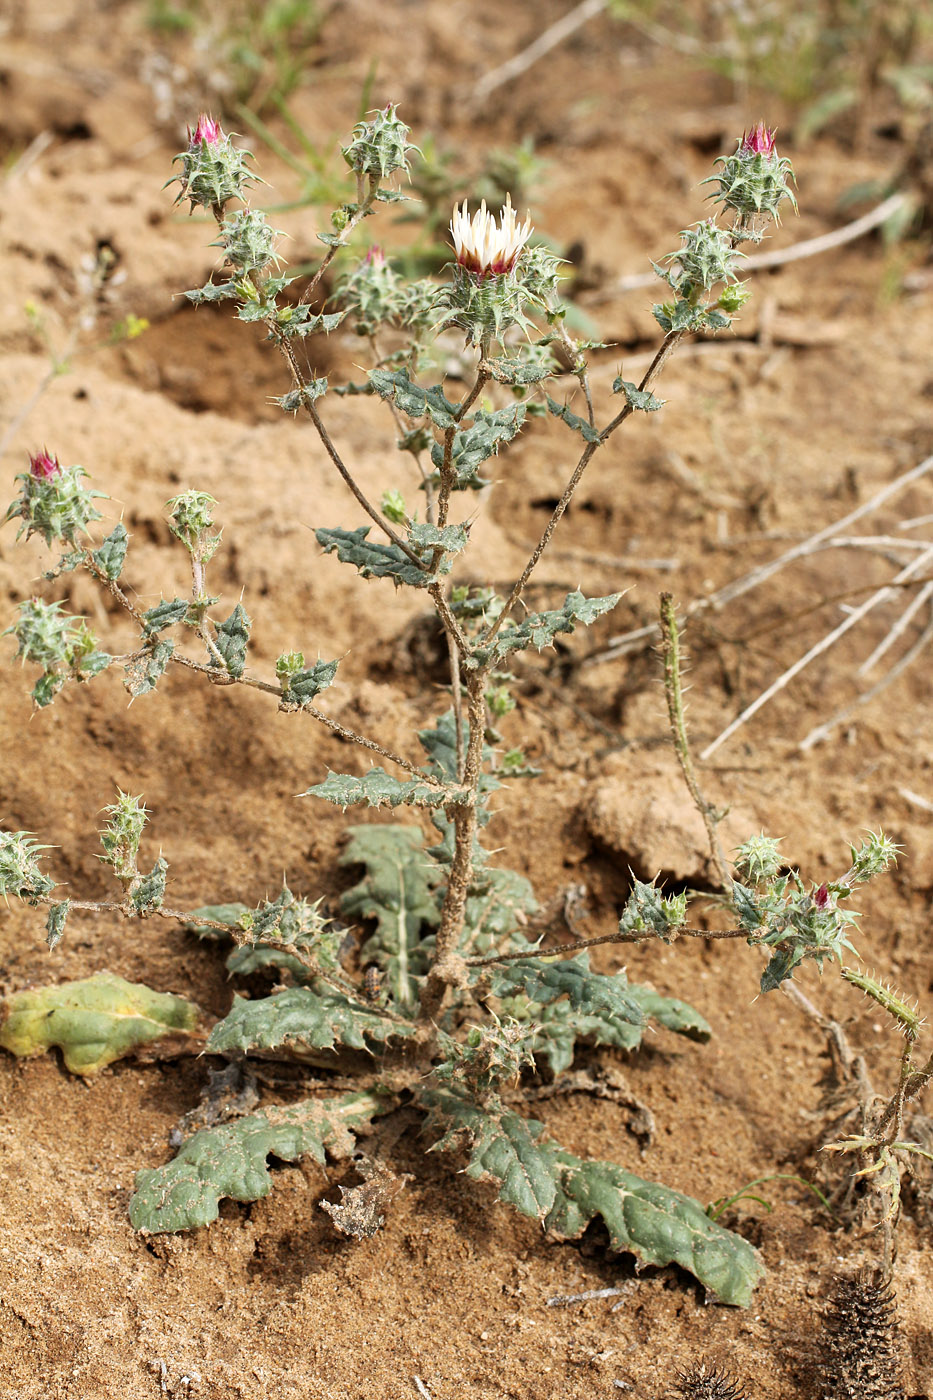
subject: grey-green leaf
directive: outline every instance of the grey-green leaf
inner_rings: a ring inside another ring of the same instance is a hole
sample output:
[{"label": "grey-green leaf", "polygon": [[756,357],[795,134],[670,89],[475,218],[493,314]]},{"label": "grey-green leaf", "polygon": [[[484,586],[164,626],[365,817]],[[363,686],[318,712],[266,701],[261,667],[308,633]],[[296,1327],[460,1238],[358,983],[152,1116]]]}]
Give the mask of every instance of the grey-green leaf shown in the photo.
[{"label": "grey-green leaf", "polygon": [[392,1038],[405,1038],[414,1034],[414,1026],[393,1020],[318,982],[314,989],[304,986],[289,988],[269,997],[252,1000],[235,997],[229,1014],[211,1030],[206,1049],[215,1053],[247,1052],[256,1049],[271,1049],[286,1045],[330,1050],[340,1046],[369,1051],[384,1045]]},{"label": "grey-green leaf", "polygon": [[172,600],[161,600],[160,603],[142,614],[145,626],[145,635],[147,639],[151,637],[156,633],[183,620],[187,616],[189,605],[185,599],[176,598]]},{"label": "grey-green leaf", "polygon": [[124,686],[129,693],[134,698],[154,690],[159,679],[166,670],[174,651],[174,643],[169,640],[155,641],[132,658],[124,668],[125,672]]},{"label": "grey-green leaf", "polygon": [[231,615],[217,626],[215,644],[224,661],[228,673],[235,678],[239,678],[244,673],[247,648],[252,622],[240,603],[238,602]]},{"label": "grey-green leaf", "polygon": [[663,406],[665,401],[658,398],[648,391],[640,390],[637,385],[632,382],[626,381],[619,376],[614,382],[612,388],[614,393],[622,393],[630,407],[637,411],[656,412]]},{"label": "grey-green leaf", "polygon": [[411,418],[419,418],[427,414],[433,423],[443,431],[455,426],[457,406],[446,399],[441,385],[435,385],[426,390],[412,380],[406,368],[393,372],[379,369],[371,372],[369,379],[372,388],[384,399],[393,401],[399,409]]},{"label": "grey-green leaf", "polygon": [[365,805],[370,807],[407,805],[431,808],[439,808],[449,804],[453,796],[452,789],[416,779],[398,780],[379,767],[374,767],[361,777],[343,774],[330,773],[324,782],[314,785],[299,796],[314,795],[344,809],[353,805]]},{"label": "grey-green leaf", "polygon": [[109,580],[113,581],[118,578],[122,570],[128,546],[128,533],[121,521],[97,549],[92,552],[92,558]]},{"label": "grey-green leaf", "polygon": [[534,1120],[526,1119],[508,1109],[495,1097],[483,1108],[459,1091],[430,1086],[419,1093],[419,1099],[429,1111],[429,1126],[444,1126],[447,1130],[430,1151],[456,1149],[464,1138],[468,1144],[470,1159],[465,1171],[474,1180],[496,1181],[499,1185],[499,1199],[516,1207],[522,1214],[542,1220],[554,1206],[557,1188],[552,1165],[553,1148],[546,1142],[543,1150],[538,1141],[544,1125]]},{"label": "grey-green leaf", "polygon": [[490,645],[476,647],[473,654],[481,663],[498,660],[510,652],[531,647],[540,650],[551,644],[557,634],[573,632],[577,624],[589,625],[616,606],[623,594],[618,593],[588,600],[577,590],[567,594],[562,609],[530,614],[515,626],[506,625]]},{"label": "grey-green leaf", "polygon": [[600,432],[586,420],[573,413],[566,405],[561,405],[549,395],[546,395],[546,399],[548,410],[563,421],[583,438],[587,443],[597,443],[600,439]]},{"label": "grey-green leaf", "polygon": [[758,1253],[747,1241],[710,1219],[699,1202],[677,1191],[642,1179],[611,1162],[583,1160],[558,1149],[554,1157],[554,1170],[559,1182],[555,1203],[544,1223],[548,1230],[561,1238],[578,1238],[593,1218],[601,1217],[608,1230],[613,1249],[631,1251],[644,1263],[660,1266],[675,1263],[688,1270],[724,1303],[747,1307],[754,1287],[764,1272]]},{"label": "grey-green leaf", "polygon": [[[510,442],[522,428],[526,415],[526,406],[522,403],[494,411],[477,411],[470,425],[455,432],[451,450],[451,464],[456,474],[456,487],[460,490],[483,484],[477,478],[479,467],[497,453],[501,444]],[[432,463],[440,470],[444,460],[443,444],[435,443],[431,449]]]},{"label": "grey-green leaf", "polygon": [[67,900],[50,906],[46,924],[47,934],[47,945],[51,953],[61,940],[64,934],[67,917],[71,904],[71,900]]},{"label": "grey-green leaf", "polygon": [[425,587],[435,580],[434,574],[412,562],[397,545],[372,542],[367,539],[370,527],[363,526],[351,531],[334,528],[319,528],[314,531],[318,543],[327,553],[336,552],[339,561],[353,564],[363,577],[391,577],[396,584]]},{"label": "grey-green leaf", "polygon": [[588,953],[584,952],[573,958],[546,962],[539,957],[512,961],[492,971],[492,990],[497,997],[506,997],[521,994],[542,1005],[547,1005],[566,995],[573,1009],[584,1013],[601,1012],[638,1027],[646,1022],[646,1016],[638,999],[632,995],[624,970],[610,976],[595,973],[589,969]]},{"label": "grey-green leaf", "polygon": [[128,1214],[134,1229],[150,1234],[194,1228],[210,1223],[218,1217],[220,1199],[226,1197],[249,1202],[267,1195],[273,1186],[266,1159],[271,1155],[288,1162],[308,1154],[323,1165],[326,1151],[336,1159],[348,1157],[355,1147],[354,1133],[365,1132],[374,1118],[391,1110],[394,1099],[362,1091],[328,1099],[312,1099],[291,1106],[271,1108],[228,1124],[199,1131],[185,1143],[174,1160],[159,1168],[139,1171]]}]

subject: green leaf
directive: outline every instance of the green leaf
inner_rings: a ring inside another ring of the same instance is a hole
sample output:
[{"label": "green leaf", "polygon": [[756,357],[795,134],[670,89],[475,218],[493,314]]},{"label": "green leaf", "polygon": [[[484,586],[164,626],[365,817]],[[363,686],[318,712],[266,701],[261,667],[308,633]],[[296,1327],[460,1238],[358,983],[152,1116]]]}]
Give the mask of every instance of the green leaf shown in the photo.
[{"label": "green leaf", "polygon": [[554,364],[527,363],[519,359],[500,357],[488,362],[493,376],[498,382],[515,386],[527,386],[541,381],[554,373]]},{"label": "green leaf", "polygon": [[[476,478],[479,467],[498,452],[501,443],[511,441],[521,429],[525,421],[526,407],[523,403],[492,412],[478,411],[469,427],[457,431],[453,437],[451,463],[457,475],[456,487],[461,490],[484,484]],[[444,446],[435,442],[431,449],[432,462],[438,470],[443,466]]]},{"label": "green leaf", "polygon": [[352,531],[339,529],[319,528],[314,531],[319,544],[327,553],[336,552],[339,560],[354,565],[363,577],[391,577],[397,585],[402,583],[417,587],[426,587],[437,579],[435,574],[414,564],[397,545],[371,542],[367,539],[370,527],[364,526]]},{"label": "green leaf", "polygon": [[393,1038],[407,1038],[415,1033],[415,1026],[390,1020],[375,1010],[355,1001],[318,981],[314,989],[304,986],[292,987],[266,998],[250,1000],[235,996],[230,1013],[212,1029],[206,1047],[209,1053],[246,1052],[257,1049],[272,1049],[284,1045],[331,1050],[341,1046],[373,1052]]},{"label": "green leaf", "polygon": [[[523,918],[537,911],[538,907],[530,881],[513,870],[487,867],[480,871],[476,871],[466,901],[464,921],[464,936],[461,946],[461,953],[479,956],[493,951],[508,952],[530,944],[521,929]],[[475,968],[474,972],[479,975],[483,969]]]},{"label": "green leaf", "polygon": [[603,1011],[587,1014],[574,1010],[569,1001],[558,1001],[542,1008],[535,1003],[520,1003],[513,1012],[509,1001],[504,1001],[503,1010],[516,1015],[520,1020],[533,1019],[539,1029],[532,1046],[533,1054],[547,1062],[553,1075],[561,1074],[573,1064],[577,1045],[609,1046],[628,1051],[636,1049],[641,1043],[645,1027],[620,1020]]},{"label": "green leaf", "polygon": [[712,1035],[712,1029],[703,1016],[687,1003],[681,1000],[660,995],[653,988],[640,984],[630,984],[629,993],[639,1005],[647,1017],[673,1032],[699,1043],[707,1043]]},{"label": "green leaf", "polygon": [[20,992],[5,1000],[5,1018],[0,1029],[0,1046],[18,1056],[34,1056],[56,1045],[62,1049],[65,1066],[73,1073],[89,1075],[136,1049],[168,1034],[192,1031],[198,1018],[198,1007],[178,996],[155,992],[144,985],[131,983],[105,971],[85,980]]},{"label": "green leaf", "polygon": [[619,593],[595,599],[586,599],[581,592],[575,591],[567,595],[562,609],[529,614],[522,622],[513,626],[506,625],[489,646],[475,647],[473,654],[480,663],[497,660],[512,651],[535,647],[538,651],[551,644],[556,634],[572,632],[577,624],[590,625],[599,617],[613,608],[623,595]]},{"label": "green leaf", "polygon": [[174,651],[174,642],[167,640],[152,643],[130,660],[125,667],[124,685],[129,694],[134,698],[154,690],[159,679],[166,670]]},{"label": "green leaf", "polygon": [[50,952],[54,950],[64,935],[67,916],[71,906],[71,900],[66,900],[60,903],[50,906],[46,924],[47,934],[47,945]]},{"label": "green leaf", "polygon": [[361,777],[331,772],[324,781],[309,788],[298,796],[316,796],[344,809],[353,805],[365,805],[370,807],[407,805],[431,808],[440,808],[450,804],[456,794],[450,787],[442,787],[417,779],[398,780],[380,767],[374,767]]},{"label": "green leaf", "polygon": [[281,969],[288,972],[291,980],[298,984],[309,984],[316,974],[300,959],[283,948],[269,946],[260,943],[255,945],[243,945],[235,947],[228,956],[225,963],[228,972],[235,976],[248,976],[271,969]]},{"label": "green leaf", "polygon": [[338,862],[341,866],[362,865],[367,869],[363,878],[340,897],[341,914],[352,920],[376,920],[376,929],[359,950],[361,964],[373,962],[385,972],[393,1000],[400,1006],[414,1005],[418,991],[416,978],[427,970],[427,950],[421,946],[426,935],[440,922],[438,885],[442,874],[422,847],[423,836],[418,828],[396,825],[351,826],[348,843]]},{"label": "green leaf", "polygon": [[144,625],[144,634],[147,640],[160,631],[183,620],[187,615],[189,607],[188,601],[178,598],[168,601],[163,599],[160,603],[142,614]]},{"label": "green leaf", "polygon": [[623,380],[620,376],[615,379],[612,387],[613,393],[623,393],[628,404],[636,411],[657,412],[666,402],[649,392],[640,390],[636,384]]},{"label": "green leaf", "polygon": [[374,391],[387,401],[391,401],[410,418],[420,418],[426,414],[437,427],[444,431],[455,426],[457,406],[446,399],[441,385],[435,385],[426,390],[411,380],[407,368],[393,372],[380,369],[370,372],[369,381]]},{"label": "green leaf", "polygon": [[283,698],[283,703],[297,702],[301,708],[306,706],[321,692],[330,686],[335,678],[339,663],[335,661],[327,662],[319,661],[311,667],[298,672],[288,678],[286,692]]},{"label": "green leaf", "polygon": [[582,1160],[557,1148],[553,1157],[553,1170],[559,1184],[555,1202],[544,1223],[547,1230],[561,1238],[579,1238],[593,1219],[600,1216],[608,1230],[612,1248],[633,1252],[642,1263],[660,1266],[675,1263],[688,1270],[724,1303],[747,1307],[754,1288],[764,1271],[756,1250],[745,1240],[710,1219],[699,1201],[662,1185],[646,1181],[611,1162]]},{"label": "green leaf", "polygon": [[239,297],[241,293],[237,283],[233,281],[220,284],[209,283],[200,288],[187,291],[183,295],[195,305],[218,302],[227,299],[233,299]]},{"label": "green leaf", "polygon": [[300,387],[292,390],[282,396],[274,397],[272,401],[281,407],[283,411],[295,413],[302,407],[306,407],[313,403],[327,392],[328,382],[326,377],[312,379]]},{"label": "green leaf", "polygon": [[215,644],[223,659],[229,674],[235,678],[242,676],[245,668],[246,653],[252,621],[238,602],[233,612],[224,622],[217,626]]},{"label": "green leaf", "polygon": [[164,898],[168,865],[166,860],[160,856],[152,870],[148,875],[142,877],[132,888],[130,894],[130,902],[138,914],[147,915],[162,905]]},{"label": "green leaf", "polygon": [[475,1103],[462,1090],[432,1087],[421,1089],[418,1099],[428,1110],[428,1128],[446,1127],[445,1133],[429,1150],[434,1151],[457,1149],[465,1138],[471,1157],[465,1171],[472,1179],[500,1183],[499,1199],[516,1207],[522,1214],[539,1219],[545,1218],[555,1203],[557,1187],[552,1166],[553,1147],[545,1142],[543,1149],[538,1140],[544,1125],[534,1120],[526,1119],[508,1109],[493,1095],[484,1108]]},{"label": "green leaf", "polygon": [[265,1160],[271,1155],[288,1162],[308,1154],[323,1165],[326,1152],[338,1159],[349,1157],[355,1146],[354,1133],[367,1131],[373,1119],[395,1107],[393,1098],[362,1092],[326,1099],[312,1099],[291,1106],[271,1108],[236,1121],[194,1133],[171,1163],[137,1173],[135,1193],[130,1202],[129,1215],[133,1229],[152,1234],[194,1228],[217,1219],[220,1199],[226,1197],[250,1202],[269,1194],[273,1182]]},{"label": "green leaf", "polygon": [[573,413],[566,405],[561,405],[549,395],[546,395],[546,403],[549,411],[581,435],[586,442],[593,443],[600,441],[600,432],[586,420]]},{"label": "green leaf", "polygon": [[92,558],[108,579],[112,581],[118,578],[122,570],[128,546],[128,533],[121,521],[97,550],[92,551]]},{"label": "green leaf", "polygon": [[469,528],[461,524],[452,525],[441,528],[427,523],[415,523],[409,529],[409,542],[417,553],[424,549],[439,547],[450,553],[458,553],[466,547],[469,539]]},{"label": "green leaf", "polygon": [[192,918],[182,926],[186,931],[193,933],[199,937],[216,939],[224,936],[217,930],[198,923],[199,918],[227,924],[233,929],[240,929],[243,915],[249,912],[248,907],[242,903],[234,902],[229,904],[201,906],[191,911]]},{"label": "green leaf", "polygon": [[492,973],[492,993],[500,998],[521,994],[544,1007],[566,995],[574,1012],[603,1013],[635,1026],[645,1025],[646,1017],[639,1000],[632,995],[624,970],[609,976],[590,971],[588,954],[584,952],[571,959],[545,961],[539,957],[516,960],[495,968]]}]

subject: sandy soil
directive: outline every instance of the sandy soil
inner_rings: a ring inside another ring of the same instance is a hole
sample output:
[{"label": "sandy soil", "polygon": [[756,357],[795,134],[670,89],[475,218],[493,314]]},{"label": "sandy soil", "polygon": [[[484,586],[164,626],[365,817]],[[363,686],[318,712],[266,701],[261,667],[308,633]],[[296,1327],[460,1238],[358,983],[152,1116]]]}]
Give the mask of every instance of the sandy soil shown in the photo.
[{"label": "sandy soil", "polygon": [[[593,1238],[559,1246],[422,1147],[414,1114],[390,1154],[411,1178],[380,1233],[359,1245],[337,1237],[317,1203],[353,1177],[347,1166],[281,1165],[272,1195],[250,1207],[227,1203],[211,1229],[143,1241],[126,1220],[135,1170],[168,1159],[168,1131],[199,1098],[204,1061],[121,1062],[84,1083],[52,1057],[0,1061],[5,1206],[0,1227],[0,1371],[4,1396],[48,1400],[200,1396],[205,1400],[408,1400],[420,1379],[434,1400],[580,1400],[621,1392],[656,1398],[701,1354],[749,1378],[756,1400],[816,1395],[819,1312],[834,1273],[877,1258],[878,1237],[838,1228],[802,1186],[765,1185],[772,1212],[746,1200],[725,1218],[760,1247],[768,1273],[746,1312],[707,1304],[694,1280],[675,1269],[637,1273]],[[0,399],[6,490],[37,444],[84,465],[132,534],[127,577],[144,607],[185,587],[184,560],[170,545],[163,502],[188,484],[216,495],[225,538],[211,580],[231,603],[241,592],[255,623],[252,661],[261,669],[286,647],[345,658],[329,711],[404,750],[438,702],[411,642],[412,603],[318,555],[309,526],[360,522],[309,428],[283,419],[266,398],[287,388],[275,356],[227,313],[193,312],[176,293],[203,282],[213,262],[204,224],[178,217],[161,185],[197,108],[220,105],[212,47],[146,26],[147,5],[22,0],[3,18]],[[505,730],[545,772],[504,794],[491,832],[545,901],[573,881],[589,887],[589,934],[612,931],[630,872],[708,884],[702,833],[669,757],[657,659],[650,651],[583,665],[584,654],[655,617],[659,587],[695,600],[866,501],[933,450],[932,280],[922,239],[887,251],[875,237],[754,279],[755,298],[732,338],[683,351],[664,375],[664,412],[629,426],[587,478],[532,592],[630,590],[610,621],[569,643],[545,674],[531,666]],[[530,195],[536,224],[575,256],[581,310],[614,350],[593,358],[598,387],[640,363],[657,340],[646,291],[622,294],[613,285],[676,245],[677,230],[704,213],[698,180],[760,113],[789,130],[793,113],[761,95],[739,102],[730,84],[602,16],[475,111],[468,98],[479,76],[520,49],[566,5],[349,0],[328,10],[291,109],[310,141],[326,152],[353,123],[373,63],[372,104],[396,100],[415,132],[462,154],[464,194],[489,150],[530,136],[547,167]],[[279,714],[263,695],[215,690],[178,671],[129,709],[119,679],[106,676],[33,716],[21,670],[0,668],[3,825],[38,832],[71,894],[102,899],[110,890],[96,853],[98,814],[118,787],[145,794],[178,905],[267,897],[285,871],[293,888],[333,897],[347,880],[335,863],[346,819],[292,795],[358,757],[307,719]],[[906,847],[898,870],[863,896],[862,959],[930,1007],[933,961],[928,934],[933,865],[929,652],[814,749],[797,747],[808,731],[867,686],[855,673],[904,603],[881,608],[793,682],[702,769],[710,798],[731,808],[727,832],[782,834],[788,859],[816,879],[845,867],[845,839],[879,824]],[[628,951],[630,975],[693,1001],[715,1028],[708,1047],[681,1043],[663,1032],[619,1066],[658,1124],[644,1154],[623,1106],[570,1094],[539,1106],[551,1134],[575,1152],[613,1159],[708,1201],[776,1171],[838,1184],[840,1167],[815,1156],[825,1134],[826,1049],[821,1034],[778,994],[756,1001],[759,961],[742,946],[711,943]],[[837,550],[809,558],[691,629],[691,722],[698,748],[841,618],[839,594],[856,603],[895,570],[881,552]],[[2,990],[110,971],[197,999],[209,1018],[225,1015],[232,992],[215,948],[160,922],[133,927],[77,916],[53,958],[45,951],[42,913],[11,906],[2,916]],[[478,570],[503,581],[520,568],[567,476],[566,436],[554,428],[509,452],[476,533]],[[840,225],[839,198],[860,181],[884,179],[905,159],[911,125],[892,107],[854,148],[844,129],[794,149],[801,214],[777,231],[776,248]],[[910,1395],[933,1387],[933,1292],[928,1191],[907,1195],[896,1271]],[[33,590],[69,599],[114,651],[127,629],[74,574],[57,587],[35,582],[49,555],[15,544],[10,526],[0,542],[0,580],[8,612]],[[879,1086],[892,1087],[898,1046],[870,1004],[807,971],[801,985],[845,1026]],[[373,496],[383,490],[392,425],[367,401],[327,399],[328,422]],[[929,477],[866,518],[857,530],[880,537],[933,510]],[[313,255],[323,213],[308,205],[276,215],[296,263]],[[59,352],[77,324],[77,353],[37,398],[50,358],[26,306],[32,304]],[[273,199],[296,198],[298,178],[253,138]],[[360,359],[359,343],[339,333],[316,366],[338,377]],[[115,253],[114,274],[95,298],[83,294],[88,262],[104,243]],[[152,323],[139,340],[108,345],[109,328],[132,312]],[[612,1286],[622,1297],[551,1309],[548,1297]],[[919,616],[895,652],[917,639]]]}]

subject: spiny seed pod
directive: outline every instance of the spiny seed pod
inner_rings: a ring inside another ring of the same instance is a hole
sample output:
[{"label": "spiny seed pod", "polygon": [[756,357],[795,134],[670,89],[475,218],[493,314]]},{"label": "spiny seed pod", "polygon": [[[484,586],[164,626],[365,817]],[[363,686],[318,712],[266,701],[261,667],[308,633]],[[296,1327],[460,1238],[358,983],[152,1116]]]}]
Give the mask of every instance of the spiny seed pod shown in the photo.
[{"label": "spiny seed pod", "polygon": [[890,1283],[880,1273],[864,1270],[854,1277],[837,1279],[835,1291],[825,1319],[825,1344],[826,1364],[823,1377],[822,1400],[904,1400],[905,1393],[901,1376],[895,1296]]},{"label": "spiny seed pod", "polygon": [[705,1362],[694,1363],[688,1370],[680,1373],[673,1393],[682,1400],[749,1400],[746,1391],[723,1370],[712,1366]]}]

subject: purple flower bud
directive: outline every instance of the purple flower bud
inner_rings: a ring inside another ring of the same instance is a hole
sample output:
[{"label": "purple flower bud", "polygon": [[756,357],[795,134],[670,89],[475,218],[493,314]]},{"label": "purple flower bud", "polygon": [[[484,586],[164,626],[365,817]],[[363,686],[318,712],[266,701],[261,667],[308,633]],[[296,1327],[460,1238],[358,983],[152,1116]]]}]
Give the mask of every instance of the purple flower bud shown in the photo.
[{"label": "purple flower bud", "polygon": [[366,254],[364,259],[365,265],[381,268],[385,266],[385,256],[382,248],[378,245],[371,245]]},{"label": "purple flower bud", "polygon": [[48,481],[61,474],[61,467],[57,459],[51,456],[45,448],[38,453],[30,455],[30,473],[34,480]]},{"label": "purple flower bud", "polygon": [[775,131],[768,128],[760,121],[750,132],[744,132],[740,148],[742,153],[749,155],[762,155],[769,156],[774,152],[775,136]]},{"label": "purple flower bud", "polygon": [[823,911],[828,908],[830,903],[828,887],[826,883],[822,883],[814,893],[813,898],[815,906],[818,910]]},{"label": "purple flower bud", "polygon": [[211,146],[215,145],[224,137],[219,123],[207,114],[200,113],[194,133],[188,126],[189,149],[194,150],[203,143]]}]

